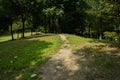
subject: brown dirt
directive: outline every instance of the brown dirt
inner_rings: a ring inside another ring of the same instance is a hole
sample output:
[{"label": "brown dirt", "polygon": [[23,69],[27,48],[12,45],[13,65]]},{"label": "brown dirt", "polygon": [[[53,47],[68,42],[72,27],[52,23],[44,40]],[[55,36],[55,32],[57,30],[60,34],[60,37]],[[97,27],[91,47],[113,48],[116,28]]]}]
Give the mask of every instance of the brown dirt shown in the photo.
[{"label": "brown dirt", "polygon": [[75,71],[78,70],[79,67],[77,63],[76,64],[76,60],[78,57],[76,55],[72,54],[72,48],[71,50],[70,45],[68,41],[64,35],[60,35],[61,38],[63,42],[63,44],[61,48],[56,55],[52,56],[52,57],[46,64],[43,68],[43,79],[41,80],[72,80],[69,78],[73,76]]}]

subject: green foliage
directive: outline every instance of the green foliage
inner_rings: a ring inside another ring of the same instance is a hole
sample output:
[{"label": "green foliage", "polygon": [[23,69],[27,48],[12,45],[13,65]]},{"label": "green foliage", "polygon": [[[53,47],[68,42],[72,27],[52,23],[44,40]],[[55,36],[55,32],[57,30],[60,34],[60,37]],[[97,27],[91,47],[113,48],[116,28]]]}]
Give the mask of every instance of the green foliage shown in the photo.
[{"label": "green foliage", "polygon": [[[31,29],[31,31],[33,31],[37,30],[39,26],[44,26],[45,32],[52,33],[57,33],[59,32],[76,34],[79,35],[84,36],[84,33],[87,33],[87,35],[96,37],[97,38],[103,37],[103,32],[108,31],[114,31],[117,29],[120,22],[119,15],[119,1],[110,0],[112,1],[106,0],[64,0],[49,0],[51,1],[43,0],[20,0],[1,0],[0,5],[1,3],[0,10],[0,16],[3,16],[4,13],[4,15],[3,19],[8,20],[7,26],[2,24],[5,24],[4,20],[0,22],[2,25],[0,25],[2,28],[0,28],[0,31],[4,31],[5,29],[7,32],[8,25],[14,24],[13,25],[13,31],[15,26],[17,27],[14,29],[19,29],[18,25],[16,25],[16,22],[21,21],[22,21],[22,31],[24,34],[25,29]],[[91,32],[94,32],[92,35]],[[4,29],[3,27],[4,25],[5,27]]]},{"label": "green foliage", "polygon": [[120,48],[120,34],[117,34],[115,38],[115,43],[113,43],[114,45]]},{"label": "green foliage", "polygon": [[48,16],[52,15],[50,16],[52,16],[56,13],[54,12],[56,7],[51,7],[53,8],[48,8],[43,10],[44,13]]},{"label": "green foliage", "polygon": [[13,31],[17,31],[18,29],[22,29],[22,23],[19,21],[17,21],[13,23]]},{"label": "green foliage", "polygon": [[104,37],[109,40],[114,40],[116,38],[117,34],[116,32],[104,32]]},{"label": "green foliage", "polygon": [[101,37],[100,36],[102,37],[103,32],[108,31],[114,31],[115,30],[115,26],[119,25],[118,24],[118,22],[116,25],[117,19],[112,15],[110,14],[113,13],[113,8],[114,4],[110,3],[105,0],[97,0],[99,1],[94,0],[90,1],[88,0],[86,1],[89,6],[89,9],[86,10],[86,12],[88,15],[87,20],[86,20],[89,27],[90,27],[91,31],[93,31],[97,32],[97,37]]},{"label": "green foliage", "polygon": [[38,31],[39,32],[45,33],[45,30],[43,26],[39,26]]}]

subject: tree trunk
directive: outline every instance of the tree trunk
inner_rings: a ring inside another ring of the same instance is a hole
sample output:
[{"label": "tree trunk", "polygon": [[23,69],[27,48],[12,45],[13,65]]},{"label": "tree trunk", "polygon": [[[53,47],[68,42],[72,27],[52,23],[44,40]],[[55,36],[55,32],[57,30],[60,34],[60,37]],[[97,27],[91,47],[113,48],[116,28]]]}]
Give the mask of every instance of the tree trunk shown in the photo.
[{"label": "tree trunk", "polygon": [[48,21],[48,33],[50,33],[51,29],[51,21],[49,16]]},{"label": "tree trunk", "polygon": [[100,18],[99,21],[99,26],[100,24],[99,29],[99,40],[102,40],[102,18]]},{"label": "tree trunk", "polygon": [[53,21],[53,17],[52,16],[50,20],[51,26],[51,33],[54,33]]},{"label": "tree trunk", "polygon": [[102,33],[100,28],[99,35],[99,40],[102,40]]},{"label": "tree trunk", "polygon": [[25,19],[23,15],[22,16],[22,38],[25,38],[24,34],[25,30]]},{"label": "tree trunk", "polygon": [[97,30],[97,38],[100,40],[102,40],[102,34],[100,26],[99,26]]},{"label": "tree trunk", "polygon": [[91,36],[91,24],[89,24],[89,29],[88,31],[89,35],[89,39]]},{"label": "tree trunk", "polygon": [[32,32],[32,27],[31,30],[31,37],[33,35]]},{"label": "tree trunk", "polygon": [[49,23],[48,25],[49,21],[49,20],[47,16],[45,14],[44,19],[45,19],[44,22],[45,33],[49,33]]},{"label": "tree trunk", "polygon": [[23,26],[22,31],[23,29],[22,34],[22,38],[25,38],[24,34],[25,28],[24,21],[22,22]]},{"label": "tree trunk", "polygon": [[10,26],[11,36],[12,40],[14,40],[13,32],[12,27],[12,22]]}]

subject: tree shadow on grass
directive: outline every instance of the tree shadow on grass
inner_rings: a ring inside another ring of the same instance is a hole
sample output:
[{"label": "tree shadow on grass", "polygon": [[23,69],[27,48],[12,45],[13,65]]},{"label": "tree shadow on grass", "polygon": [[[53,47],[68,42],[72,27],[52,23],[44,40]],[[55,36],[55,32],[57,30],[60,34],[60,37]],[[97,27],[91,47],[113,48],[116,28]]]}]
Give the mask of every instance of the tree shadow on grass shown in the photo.
[{"label": "tree shadow on grass", "polygon": [[120,49],[120,42],[118,41],[112,41],[103,39],[103,40],[96,39],[92,39],[92,40],[88,42],[93,43],[101,43],[108,44],[112,47],[119,47]]},{"label": "tree shadow on grass", "polygon": [[41,35],[36,35],[28,36],[24,38],[22,38],[11,40],[4,41],[0,42],[0,44],[10,42],[23,39],[28,39],[41,37],[53,36],[55,34],[43,34]]},{"label": "tree shadow on grass", "polygon": [[37,34],[24,38],[27,39],[33,38],[42,37],[53,36],[55,34],[46,34],[36,35]]},{"label": "tree shadow on grass", "polygon": [[81,58],[85,60],[81,61],[83,60],[79,59],[77,61],[78,64],[82,64],[82,66],[80,66],[82,70],[78,70],[76,75],[81,72],[85,77],[85,79],[83,80],[119,80],[120,78],[120,54],[119,49],[117,49],[105,50],[103,46],[103,49],[98,49],[98,47],[94,46],[90,47],[84,47],[81,49],[77,50],[74,54],[80,57],[83,57]]},{"label": "tree shadow on grass", "polygon": [[22,73],[22,77],[23,79],[21,80],[28,79],[29,79],[28,77],[35,71],[35,67],[42,64],[46,62],[47,58],[48,58],[50,53],[46,53],[46,51],[50,49],[50,48],[53,44],[54,43],[43,41],[35,40],[31,40],[23,39],[25,40],[20,40],[4,43],[0,45],[1,46],[0,49],[0,80],[15,80],[15,76],[19,75],[19,73]]}]

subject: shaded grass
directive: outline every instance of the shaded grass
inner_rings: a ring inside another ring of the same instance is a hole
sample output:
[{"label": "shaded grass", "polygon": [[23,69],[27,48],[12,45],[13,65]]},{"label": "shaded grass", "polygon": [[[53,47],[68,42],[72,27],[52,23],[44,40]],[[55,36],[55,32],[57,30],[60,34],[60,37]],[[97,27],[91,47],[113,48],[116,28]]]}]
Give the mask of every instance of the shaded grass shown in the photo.
[{"label": "shaded grass", "polygon": [[119,80],[120,78],[120,68],[119,70],[120,66],[120,50],[118,49],[113,49],[109,47],[110,50],[105,50],[104,48],[99,50],[98,50],[95,48],[93,47],[95,46],[87,47],[87,46],[80,49],[78,49],[75,53],[75,55],[77,55],[81,57],[81,55],[84,60],[84,61],[79,60],[76,62],[82,64],[82,66],[81,66],[84,74],[88,80]]},{"label": "shaded grass", "polygon": [[27,39],[23,39],[14,41],[11,41],[3,43],[0,44],[0,80],[14,80],[16,76],[19,76],[20,78],[20,80],[31,80],[29,79],[33,80],[37,80],[35,79],[31,79],[30,76],[34,72],[36,72],[37,74],[36,67],[46,62],[49,57],[59,49],[61,45],[61,41],[59,37],[60,36],[54,35],[53,36],[39,37],[31,38]]}]

